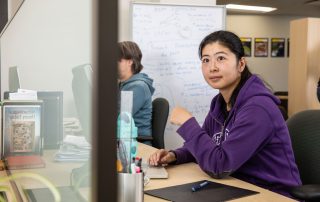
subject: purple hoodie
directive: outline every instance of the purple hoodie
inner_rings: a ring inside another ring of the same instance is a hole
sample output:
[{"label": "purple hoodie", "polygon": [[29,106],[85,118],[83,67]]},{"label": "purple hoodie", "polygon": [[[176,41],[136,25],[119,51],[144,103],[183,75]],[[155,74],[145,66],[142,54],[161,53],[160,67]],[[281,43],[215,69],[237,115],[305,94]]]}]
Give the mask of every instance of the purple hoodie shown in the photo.
[{"label": "purple hoodie", "polygon": [[261,80],[253,74],[246,82],[241,89],[234,105],[229,113],[226,121],[220,106],[224,102],[221,93],[213,98],[209,112],[202,127],[198,123],[194,117],[185,122],[177,131],[185,142],[182,147],[174,151],[177,157],[177,164],[189,162],[197,162],[203,171],[215,178],[222,178],[229,175],[256,185],[284,195],[289,196],[288,189],[293,186],[301,185],[301,181],[294,157],[288,130],[286,124],[278,107],[277,106],[280,102],[265,86]]}]

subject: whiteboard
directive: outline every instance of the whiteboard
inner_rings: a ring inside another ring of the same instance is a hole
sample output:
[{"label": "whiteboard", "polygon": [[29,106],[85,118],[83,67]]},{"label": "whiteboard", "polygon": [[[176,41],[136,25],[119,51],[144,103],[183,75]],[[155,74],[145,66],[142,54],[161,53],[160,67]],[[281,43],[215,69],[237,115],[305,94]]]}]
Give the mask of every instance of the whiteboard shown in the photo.
[{"label": "whiteboard", "polygon": [[[165,97],[170,103],[170,112],[174,106],[181,106],[185,108],[193,114],[201,125],[203,122],[209,110],[210,104],[212,99],[219,91],[213,90],[204,80],[201,69],[201,63],[198,54],[198,47],[202,39],[211,32],[225,29],[225,18],[226,12],[225,7],[217,6],[178,5],[141,3],[133,2],[131,6],[131,29],[132,40],[138,44],[143,54],[142,63],[144,66],[143,72],[147,73],[154,81],[155,92],[154,97]],[[165,145],[167,149],[172,149],[181,146],[183,142],[182,138],[175,132],[177,128],[168,122],[165,132]]]}]

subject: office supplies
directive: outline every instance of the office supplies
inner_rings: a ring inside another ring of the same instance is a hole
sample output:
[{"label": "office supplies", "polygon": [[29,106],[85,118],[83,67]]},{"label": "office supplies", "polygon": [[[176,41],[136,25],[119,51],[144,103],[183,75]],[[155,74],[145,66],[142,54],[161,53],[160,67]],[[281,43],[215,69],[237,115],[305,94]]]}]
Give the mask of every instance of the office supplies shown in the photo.
[{"label": "office supplies", "polygon": [[90,156],[91,146],[87,141],[85,137],[82,136],[66,135],[59,150],[55,155],[54,160],[57,161],[64,162],[62,161],[69,162],[84,162],[88,160]]},{"label": "office supplies", "polygon": [[132,174],[136,174],[136,167],[135,163],[131,163],[131,172]]},{"label": "office supplies", "polygon": [[144,177],[143,173],[138,173],[134,174],[128,173],[118,173],[118,202],[142,202],[144,197],[143,191],[144,189]]},{"label": "office supplies", "polygon": [[10,170],[17,169],[25,169],[36,168],[40,168],[45,167],[45,163],[43,159],[42,159],[40,155],[27,155],[23,156],[10,156],[5,159],[6,168]]},{"label": "office supplies", "polygon": [[18,90],[14,92],[10,92],[9,95],[9,100],[38,100],[37,96],[37,92],[33,90],[22,89],[18,89]]},{"label": "office supplies", "polygon": [[[127,112],[121,112],[118,117],[117,124],[117,136],[118,146],[123,146],[123,148],[119,149],[120,157],[125,154],[122,154],[121,153],[126,151],[125,155],[127,160],[126,164],[127,168],[124,169],[126,170],[130,170],[131,163],[134,163],[136,155],[137,155],[137,139],[136,141],[137,135],[137,128],[131,115],[131,113]],[[120,141],[121,145],[118,145]]]},{"label": "office supplies", "polygon": [[209,181],[205,181],[201,183],[196,185],[191,188],[192,191],[195,192],[206,186],[210,183]]},{"label": "office supplies", "polygon": [[120,138],[118,141],[117,139],[117,159],[120,161],[122,169],[118,172],[122,172],[127,173],[129,172],[129,168],[128,165],[129,165],[128,152],[127,153],[126,148],[124,144]]},{"label": "office supplies", "polygon": [[145,191],[146,194],[150,195],[167,200],[177,202],[195,202],[193,201],[202,202],[217,202],[230,200],[251,195],[259,193],[258,192],[226,185],[214,182],[211,182],[199,191],[194,192],[190,191],[190,187],[198,185],[204,182],[204,180],[185,184],[158,189],[150,190]]}]

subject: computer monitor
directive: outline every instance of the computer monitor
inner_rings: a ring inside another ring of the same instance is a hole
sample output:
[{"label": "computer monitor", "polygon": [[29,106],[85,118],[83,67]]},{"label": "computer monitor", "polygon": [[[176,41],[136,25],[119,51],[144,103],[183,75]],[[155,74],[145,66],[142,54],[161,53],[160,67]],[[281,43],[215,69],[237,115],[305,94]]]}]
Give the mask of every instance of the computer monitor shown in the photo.
[{"label": "computer monitor", "polygon": [[[93,72],[90,64],[83,64],[72,69],[73,76],[72,83],[72,88],[76,109],[82,130],[82,134],[87,140],[87,141],[91,142],[91,126],[92,118],[91,111],[92,113],[91,107],[92,108],[91,102],[92,98],[92,78]],[[76,168],[72,170],[73,181],[80,186],[87,186],[90,182],[91,177],[90,164],[90,160],[83,165],[82,167]]]},{"label": "computer monitor", "polygon": [[92,114],[91,116],[92,109],[91,111],[92,105],[91,106],[92,94],[92,76],[93,72],[90,64],[85,64],[73,68],[72,71],[73,75],[72,84],[72,88],[76,109],[81,126],[82,130],[82,134],[86,137],[87,141],[91,141],[91,124],[92,118],[91,120]]},{"label": "computer monitor", "polygon": [[9,78],[8,76],[9,82],[9,91],[12,92],[17,92],[20,87],[20,82],[19,71],[17,66],[12,66],[14,67],[9,67]]}]

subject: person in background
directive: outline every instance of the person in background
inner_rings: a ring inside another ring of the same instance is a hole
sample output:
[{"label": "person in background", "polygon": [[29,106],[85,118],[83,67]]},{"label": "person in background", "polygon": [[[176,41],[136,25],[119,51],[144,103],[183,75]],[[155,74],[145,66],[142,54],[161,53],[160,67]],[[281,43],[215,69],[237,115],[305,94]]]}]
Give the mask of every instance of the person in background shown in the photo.
[{"label": "person in background", "polygon": [[[119,52],[118,68],[119,88],[120,91],[133,91],[133,101],[132,114],[135,124],[138,129],[138,136],[147,137],[151,137],[152,133],[152,127],[151,123],[152,115],[152,96],[155,90],[153,86],[152,87],[153,81],[147,74],[141,72],[143,65],[141,64],[142,54],[141,50],[135,42],[130,41],[118,42]],[[151,144],[151,141],[146,141],[145,144]]]},{"label": "person in background", "polygon": [[180,164],[190,162],[197,162],[201,169],[213,178],[223,178],[230,175],[234,177],[281,194],[290,197],[289,188],[301,185],[300,175],[296,165],[289,134],[287,126],[277,106],[280,102],[267,88],[261,79],[250,72],[246,64],[243,46],[238,36],[231,32],[225,31],[218,31],[210,34],[203,39],[199,47],[199,54],[202,64],[202,73],[207,83],[213,88],[219,90],[219,94],[213,98],[210,109],[201,128],[195,117],[185,109],[177,106],[171,113],[170,122],[181,127],[176,131],[184,140],[184,146],[175,150],[158,150],[150,156],[148,161],[150,165],[173,164]]}]

